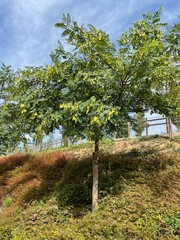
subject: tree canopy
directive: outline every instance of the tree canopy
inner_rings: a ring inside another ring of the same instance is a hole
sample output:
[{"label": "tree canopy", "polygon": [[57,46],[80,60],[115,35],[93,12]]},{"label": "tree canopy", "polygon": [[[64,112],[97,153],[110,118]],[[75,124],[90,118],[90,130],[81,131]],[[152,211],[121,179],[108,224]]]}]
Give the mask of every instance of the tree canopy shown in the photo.
[{"label": "tree canopy", "polygon": [[19,142],[24,140],[25,138],[24,127],[22,123],[19,118],[20,114],[20,112],[15,101],[14,100],[12,96],[12,94],[14,87],[14,82],[15,82],[18,75],[17,72],[13,71],[11,67],[9,66],[5,66],[3,63],[0,69],[0,154],[1,154],[5,153],[7,149],[12,149],[16,147]]},{"label": "tree canopy", "polygon": [[111,42],[109,36],[104,32],[89,24],[88,27],[80,26],[68,15],[64,15],[63,20],[55,25],[63,30],[62,35],[70,46],[71,51],[65,51],[60,42],[55,50],[51,53],[52,65],[41,67],[28,67],[24,70],[20,72],[20,76],[15,83],[17,91],[16,97],[19,96],[19,89],[21,89],[21,94],[18,100],[19,107],[26,120],[29,121],[33,131],[40,131],[44,128],[47,133],[60,125],[64,126],[69,135],[84,135],[94,138],[99,137],[121,128],[123,121],[131,120],[130,113],[135,112],[142,112],[148,110],[162,114],[169,115],[177,111],[179,98],[178,89],[179,91],[178,83],[179,69],[172,59],[176,54],[177,49],[172,46],[172,37],[177,38],[177,26],[168,32],[162,31],[167,25],[160,23],[160,10],[153,15],[149,13],[143,15],[143,19],[138,21],[119,38],[116,45]]}]

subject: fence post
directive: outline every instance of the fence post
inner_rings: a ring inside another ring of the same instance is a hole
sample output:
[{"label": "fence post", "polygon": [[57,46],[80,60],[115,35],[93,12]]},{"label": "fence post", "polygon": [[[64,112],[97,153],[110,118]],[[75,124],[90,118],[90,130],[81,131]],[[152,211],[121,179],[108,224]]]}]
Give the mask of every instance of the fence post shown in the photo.
[{"label": "fence post", "polygon": [[172,139],[173,138],[172,125],[171,118],[167,118],[169,119],[169,138]]},{"label": "fence post", "polygon": [[128,128],[128,139],[130,136],[131,126],[129,121],[127,124]]},{"label": "fence post", "polygon": [[146,129],[146,135],[148,138],[148,121],[146,117],[145,120],[146,124],[145,122]]},{"label": "fence post", "polygon": [[68,148],[70,145],[70,140],[68,136],[67,142]]}]

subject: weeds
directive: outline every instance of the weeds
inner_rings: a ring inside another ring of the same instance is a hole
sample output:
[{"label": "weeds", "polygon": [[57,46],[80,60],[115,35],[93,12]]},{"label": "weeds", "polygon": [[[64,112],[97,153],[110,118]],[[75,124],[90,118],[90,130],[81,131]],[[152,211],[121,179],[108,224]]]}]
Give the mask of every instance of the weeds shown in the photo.
[{"label": "weeds", "polygon": [[5,208],[9,207],[12,203],[13,201],[11,197],[5,197],[7,198],[3,199],[2,206]]}]

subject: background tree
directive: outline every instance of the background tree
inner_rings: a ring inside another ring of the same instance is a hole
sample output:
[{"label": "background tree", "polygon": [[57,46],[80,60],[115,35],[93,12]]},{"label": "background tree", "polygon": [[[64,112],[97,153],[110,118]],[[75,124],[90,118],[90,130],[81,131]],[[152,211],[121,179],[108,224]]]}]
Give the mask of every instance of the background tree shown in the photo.
[{"label": "background tree", "polygon": [[42,131],[38,131],[40,132],[37,132],[33,134],[31,134],[31,138],[32,136],[34,146],[38,149],[40,147],[41,149],[42,145],[43,139],[45,135]]},{"label": "background tree", "polygon": [[134,130],[136,134],[136,136],[141,136],[144,130],[145,124],[145,120],[144,116],[145,116],[144,112],[140,113],[135,114],[134,118],[133,119],[132,130]]},{"label": "background tree", "polygon": [[113,132],[112,132],[110,137],[117,138],[127,138],[128,136],[128,126],[127,119],[122,119],[124,118],[118,120],[122,122],[119,122],[119,127],[117,128],[117,132],[116,130]]},{"label": "background tree", "polygon": [[51,68],[48,66],[43,67],[27,67],[23,70],[19,70],[19,76],[16,80],[14,84],[13,91],[13,98],[17,103],[20,113],[22,120],[26,125],[25,133],[32,137],[37,139],[37,141],[41,141],[44,134],[48,135],[50,133],[56,128],[59,128],[58,118],[57,117],[58,113],[55,111],[59,111],[59,97],[61,94],[61,90],[60,83],[58,87],[58,73],[55,68]]},{"label": "background tree", "polygon": [[[172,28],[171,27],[166,37],[167,45],[167,50],[169,53],[171,57],[171,61],[173,62],[176,69],[176,84],[173,84],[173,91],[172,91],[172,87],[170,83],[166,83],[166,92],[167,92],[171,91],[172,96],[172,100],[176,102],[175,103],[177,106],[176,111],[173,111],[170,116],[173,124],[177,127],[178,131],[180,128],[180,123],[178,115],[180,114],[180,77],[179,73],[180,61],[180,23],[176,23]],[[176,96],[176,98],[173,97]],[[174,76],[175,78],[175,73]]]},{"label": "background tree", "polygon": [[3,63],[0,69],[0,154],[7,153],[5,152],[9,149],[13,150],[16,146],[17,147],[20,142],[21,141],[25,141],[24,127],[22,122],[20,118],[21,116],[19,109],[17,105],[17,104],[12,97],[12,91],[14,84],[15,81],[18,75],[18,73],[13,71],[10,66],[5,66]]},{"label": "background tree", "polygon": [[179,133],[180,129],[180,116],[172,116],[171,118],[172,122],[176,127]]}]

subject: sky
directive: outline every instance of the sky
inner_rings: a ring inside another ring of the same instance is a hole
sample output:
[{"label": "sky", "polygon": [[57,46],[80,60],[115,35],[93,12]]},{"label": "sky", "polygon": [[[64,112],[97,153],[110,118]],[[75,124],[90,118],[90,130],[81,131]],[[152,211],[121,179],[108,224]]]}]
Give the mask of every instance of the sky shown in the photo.
[{"label": "sky", "polygon": [[148,11],[152,13],[156,11],[161,6],[163,7],[162,20],[171,24],[178,21],[178,17],[180,8],[180,0],[0,0],[0,64],[11,65],[13,69],[22,68],[25,66],[39,66],[47,64],[50,64],[50,52],[54,50],[57,45],[58,40],[63,42],[60,29],[59,29],[54,26],[57,22],[61,21],[63,13],[67,14],[68,13],[80,24],[84,23],[86,25],[91,24],[109,34],[114,43],[121,33],[139,19],[142,18],[142,14]]},{"label": "sky", "polygon": [[162,22],[167,22],[172,25],[179,20],[180,0],[0,0],[0,64],[11,65],[12,69],[23,68],[26,66],[40,66],[52,63],[51,62],[49,55],[57,46],[57,41],[60,41],[64,43],[64,41],[61,37],[61,30],[55,27],[55,23],[60,22],[62,18],[63,13],[69,13],[80,25],[84,23],[86,25],[91,24],[109,34],[111,39],[114,43],[124,30],[128,29],[131,25],[139,19],[141,19],[143,14],[148,11],[152,13],[158,10],[159,7],[163,7],[162,16]]}]

